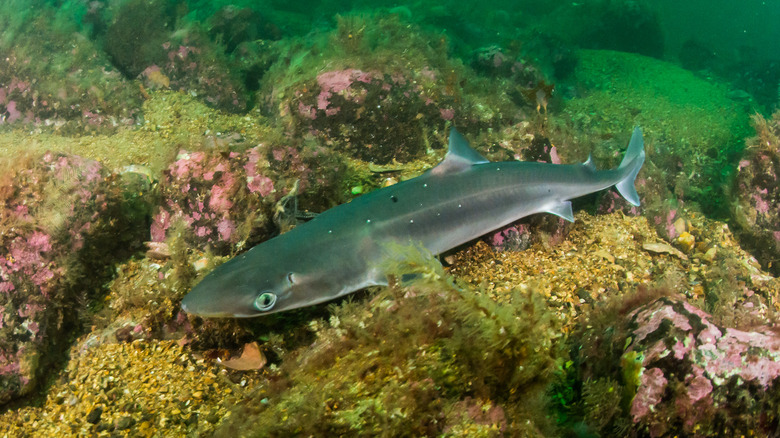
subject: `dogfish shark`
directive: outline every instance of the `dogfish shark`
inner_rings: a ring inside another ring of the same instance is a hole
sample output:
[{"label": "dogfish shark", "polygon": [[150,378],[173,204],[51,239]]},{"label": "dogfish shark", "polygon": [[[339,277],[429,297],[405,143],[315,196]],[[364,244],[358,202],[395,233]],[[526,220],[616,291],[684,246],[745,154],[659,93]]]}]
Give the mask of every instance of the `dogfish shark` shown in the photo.
[{"label": "dogfish shark", "polygon": [[255,317],[326,302],[370,286],[388,284],[387,273],[382,270],[397,253],[387,249],[389,244],[420,245],[432,254],[439,254],[526,216],[537,213],[551,213],[569,221],[574,221],[571,199],[614,186],[632,206],[641,204],[633,183],[645,160],[642,133],[637,126],[634,131],[621,164],[615,169],[597,170],[590,157],[582,164],[564,165],[518,161],[490,162],[473,149],[457,130],[451,128],[448,151],[441,163],[419,176],[366,194],[328,210],[285,233],[270,239],[220,265],[202,279],[184,298],[181,305],[186,312],[206,317]]}]

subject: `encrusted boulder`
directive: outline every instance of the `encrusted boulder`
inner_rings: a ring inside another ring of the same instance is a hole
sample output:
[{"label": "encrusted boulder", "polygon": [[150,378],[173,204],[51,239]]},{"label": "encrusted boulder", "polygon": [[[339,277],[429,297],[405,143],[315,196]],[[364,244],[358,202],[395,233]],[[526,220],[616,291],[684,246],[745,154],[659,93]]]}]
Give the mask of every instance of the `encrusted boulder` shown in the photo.
[{"label": "encrusted boulder", "polygon": [[428,67],[416,72],[396,72],[348,68],[322,72],[312,81],[306,81],[298,87],[291,102],[292,113],[301,124],[331,139],[337,148],[358,159],[384,164],[394,160],[405,162],[426,154],[426,145],[420,127],[426,125],[443,129],[445,121],[454,118],[454,98],[438,91],[442,74]]},{"label": "encrusted boulder", "polygon": [[[442,46],[431,46],[429,35],[397,15],[385,16],[341,16],[335,29],[325,34],[314,34],[293,47],[269,68],[256,100],[265,103],[265,111],[279,115],[283,123],[297,135],[314,134],[320,142],[359,160],[380,164],[409,162],[426,156],[431,149],[441,145],[449,122],[455,122],[464,132],[486,128],[498,129],[501,122],[524,119],[523,110],[514,103],[504,89],[500,93],[494,83],[479,78],[459,61],[445,57],[447,40],[436,37]],[[462,85],[480,80],[479,86],[467,87]]]},{"label": "encrusted boulder", "polygon": [[261,144],[242,152],[220,151],[180,151],[175,162],[164,171],[160,184],[160,209],[154,214],[151,229],[151,237],[153,242],[162,242],[168,237],[170,228],[178,221],[182,222],[188,231],[183,236],[191,246],[204,250],[208,247],[217,254],[229,254],[239,242],[254,244],[274,233],[274,225],[283,227],[280,221],[294,220],[295,208],[292,195],[278,205],[284,196],[290,194],[305,198],[305,192],[316,187],[321,201],[327,199],[327,193],[320,190],[338,182],[337,173],[344,169],[332,161],[326,150]]},{"label": "encrusted boulder", "polygon": [[128,241],[138,239],[125,215],[123,190],[119,179],[108,172],[100,163],[73,155],[47,153],[27,167],[17,171],[0,184],[0,299],[0,404],[31,392],[37,385],[47,369],[67,347],[68,337],[73,335],[87,300],[93,298],[111,274],[111,261],[126,253]]},{"label": "encrusted boulder", "polygon": [[[0,42],[2,57],[0,64],[0,124],[35,124],[54,127],[61,131],[86,131],[134,124],[141,111],[142,97],[138,87],[134,86],[112,67],[108,59],[95,44],[55,17],[56,11],[41,4],[34,14],[20,14],[13,20],[5,20],[3,25],[6,35],[16,35]],[[45,47],[48,54],[41,57],[41,50]]]},{"label": "encrusted boulder", "polygon": [[780,264],[772,263],[780,257],[780,110],[769,121],[757,113],[753,118],[753,124],[756,131],[756,136],[748,140],[745,154],[739,163],[737,175],[731,194],[732,215],[737,225],[737,235],[748,248],[765,267],[776,275],[780,273]]},{"label": "encrusted boulder", "polygon": [[731,436],[747,435],[749,431],[762,435],[777,431],[780,424],[778,409],[780,403],[780,333],[768,327],[755,327],[747,331],[727,327],[714,323],[710,315],[686,302],[670,298],[660,298],[630,313],[630,344],[621,358],[624,382],[629,391],[636,391],[630,403],[630,417],[639,430],[652,436],[665,436],[668,432],[685,433],[697,436],[712,436],[720,434]]},{"label": "encrusted boulder", "polygon": [[246,91],[238,74],[231,71],[230,64],[226,56],[215,48],[213,44],[203,35],[192,33],[180,39],[172,38],[163,42],[159,48],[161,58],[159,62],[149,64],[137,77],[149,89],[168,89],[180,91],[197,97],[211,107],[230,112],[241,113],[247,109]]}]

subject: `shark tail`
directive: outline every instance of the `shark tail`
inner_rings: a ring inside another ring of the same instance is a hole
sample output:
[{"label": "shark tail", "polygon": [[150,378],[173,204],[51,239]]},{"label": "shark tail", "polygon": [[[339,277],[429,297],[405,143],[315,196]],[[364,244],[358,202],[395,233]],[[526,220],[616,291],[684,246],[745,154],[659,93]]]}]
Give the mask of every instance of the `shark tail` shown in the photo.
[{"label": "shark tail", "polygon": [[618,169],[621,173],[625,172],[625,177],[618,182],[615,186],[620,194],[630,203],[635,206],[639,206],[640,202],[638,194],[635,187],[635,179],[643,164],[645,159],[645,154],[642,133],[639,127],[635,127],[625,155]]}]

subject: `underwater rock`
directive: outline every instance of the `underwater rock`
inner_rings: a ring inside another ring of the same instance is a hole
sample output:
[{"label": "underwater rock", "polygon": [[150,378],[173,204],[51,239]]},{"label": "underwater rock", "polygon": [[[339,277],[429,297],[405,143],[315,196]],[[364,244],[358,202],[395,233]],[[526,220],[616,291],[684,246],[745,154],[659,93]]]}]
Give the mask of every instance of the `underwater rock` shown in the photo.
[{"label": "underwater rock", "polygon": [[[52,25],[57,21],[47,15],[53,12],[42,10],[38,19],[24,21],[16,38],[11,38],[12,43],[0,42],[0,51],[4,60],[0,63],[0,125],[8,123],[32,123],[47,126],[54,126],[61,131],[73,130],[80,131],[134,124],[140,111],[141,94],[137,86],[130,85],[93,43],[68,29],[57,29]],[[40,51],[44,46],[50,55],[40,57]]]},{"label": "underwater rock", "polygon": [[166,89],[177,90],[194,96],[213,108],[240,114],[247,109],[246,91],[242,81],[237,74],[232,71],[228,58],[204,35],[194,30],[165,40],[158,48],[161,56],[161,61],[148,63],[137,77],[150,90]]},{"label": "underwater rock", "polygon": [[419,72],[367,71],[351,68],[322,72],[312,81],[307,81],[298,88],[290,104],[291,112],[299,122],[332,141],[338,149],[364,161],[385,164],[392,161],[405,162],[421,157],[426,151],[426,144],[421,135],[421,125],[443,129],[447,120],[454,118],[453,97],[439,91],[428,91],[437,87],[441,73],[429,68]]},{"label": "underwater rock", "polygon": [[267,166],[268,162],[263,155],[265,148],[258,146],[243,153],[233,152],[218,153],[201,151],[195,152],[180,151],[176,161],[165,171],[160,183],[161,202],[159,211],[154,215],[151,227],[151,237],[153,242],[163,242],[168,236],[168,229],[179,220],[191,231],[186,237],[189,243],[200,248],[210,247],[218,253],[226,253],[232,245],[247,237],[237,230],[245,224],[255,225],[268,219],[263,213],[268,214],[277,197],[276,187],[273,180],[259,169]]},{"label": "underwater rock", "polygon": [[[455,122],[461,130],[498,128],[502,121],[515,122],[524,117],[522,111],[507,94],[505,86],[479,77],[457,60],[447,58],[446,38],[426,34],[414,25],[402,21],[399,15],[386,16],[352,16],[339,18],[336,29],[324,34],[314,34],[287,48],[263,77],[263,85],[257,95],[257,102],[265,102],[266,112],[278,114],[285,126],[298,135],[314,134],[320,142],[359,160],[382,165],[395,161],[405,163],[425,156],[440,143],[438,139],[449,121]],[[464,84],[482,80],[479,86],[467,88]],[[431,40],[438,40],[439,44],[431,45]]]},{"label": "underwater rock", "polygon": [[764,267],[776,275],[780,274],[780,264],[772,263],[780,258],[780,163],[780,110],[769,121],[757,113],[753,118],[753,124],[757,135],[746,142],[748,146],[742,159],[739,163],[737,176],[731,194],[732,217],[737,225],[737,235],[745,246],[754,254]]},{"label": "underwater rock", "polygon": [[672,431],[691,433],[702,436],[724,433],[732,436],[753,431],[761,435],[777,430],[780,376],[780,334],[765,326],[754,327],[749,331],[738,330],[713,323],[710,315],[686,302],[670,298],[661,298],[630,313],[631,342],[621,359],[624,377],[629,388],[633,382],[636,391],[630,406],[630,416],[636,426],[653,436],[661,436]]},{"label": "underwater rock", "polygon": [[536,215],[528,218],[524,218],[519,221],[509,225],[489,234],[485,238],[488,244],[495,249],[501,251],[524,251],[531,247],[533,243],[540,243],[543,247],[550,248],[555,246],[565,240],[572,227],[572,223],[556,216],[546,215]]},{"label": "underwater rock", "polygon": [[121,205],[123,193],[119,184],[100,163],[73,155],[47,153],[29,167],[19,170],[0,185],[0,278],[0,404],[30,393],[37,385],[50,365],[59,359],[68,338],[76,328],[87,299],[103,286],[111,272],[111,261],[128,252],[128,241],[140,237],[129,228]]},{"label": "underwater rock", "polygon": [[[213,108],[236,113],[245,111],[247,107],[246,92],[243,82],[223,48],[211,39],[205,30],[194,24],[177,26],[185,21],[176,18],[179,11],[164,0],[130,0],[122,4],[116,11],[106,27],[103,43],[104,50],[114,66],[129,80],[138,79],[143,84],[139,91],[148,99],[147,90],[169,89],[183,92],[195,96]],[[231,41],[224,41],[233,49],[235,44]],[[236,38],[243,33],[236,28]]]},{"label": "underwater rock", "polygon": [[163,0],[128,0],[116,9],[110,22],[104,24],[105,32],[103,45],[106,53],[114,66],[128,79],[134,78],[147,66],[164,60],[164,54],[161,50],[161,46],[170,30],[169,26],[174,22],[175,18]]},{"label": "underwater rock", "polygon": [[272,146],[262,144],[242,152],[219,151],[215,150],[190,152],[182,150],[173,164],[164,171],[160,183],[160,208],[154,216],[151,227],[151,241],[162,242],[169,236],[169,229],[179,220],[190,230],[183,235],[187,243],[202,250],[209,248],[217,254],[226,255],[240,242],[252,244],[269,236],[288,222],[295,221],[295,196],[305,200],[307,190],[317,189],[320,204],[329,198],[327,188],[339,184],[338,174],[344,167],[331,162],[329,155],[322,149],[311,150],[304,148],[300,150],[291,146]]},{"label": "underwater rock", "polygon": [[505,227],[489,234],[486,238],[489,245],[498,250],[505,251],[523,251],[527,249],[531,246],[533,236],[528,224],[524,223],[517,223]]}]

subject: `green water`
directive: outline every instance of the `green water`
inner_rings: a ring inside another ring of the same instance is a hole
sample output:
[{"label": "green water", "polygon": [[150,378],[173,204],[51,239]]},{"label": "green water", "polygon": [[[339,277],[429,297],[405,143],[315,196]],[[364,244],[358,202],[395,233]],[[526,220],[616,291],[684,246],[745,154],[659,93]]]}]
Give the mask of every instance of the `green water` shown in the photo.
[{"label": "green water", "polygon": [[[115,49],[107,39],[116,23],[128,18],[140,21],[130,29],[140,32],[120,36],[142,40],[158,35],[153,27],[159,24],[161,33],[171,33],[196,26],[206,28],[214,39],[220,39],[228,51],[244,41],[259,39],[275,41],[310,35],[314,31],[334,28],[338,15],[365,14],[398,14],[404,21],[430,32],[432,38],[440,36],[447,39],[447,51],[467,62],[471,53],[481,47],[496,45],[507,51],[545,57],[539,41],[554,39],[567,48],[601,48],[639,53],[681,65],[705,77],[714,76],[732,83],[735,89],[746,92],[766,111],[776,105],[780,55],[776,43],[780,38],[780,7],[777,3],[754,0],[741,2],[697,0],[680,3],[672,0],[650,1],[493,1],[488,4],[447,0],[435,2],[421,1],[250,1],[100,0],[94,1],[6,0],[0,8],[1,33],[4,45],[24,44],[20,40],[31,19],[54,16],[53,28],[65,31],[76,30],[110,53]],[[129,70],[114,56],[113,63],[121,70]]]}]

